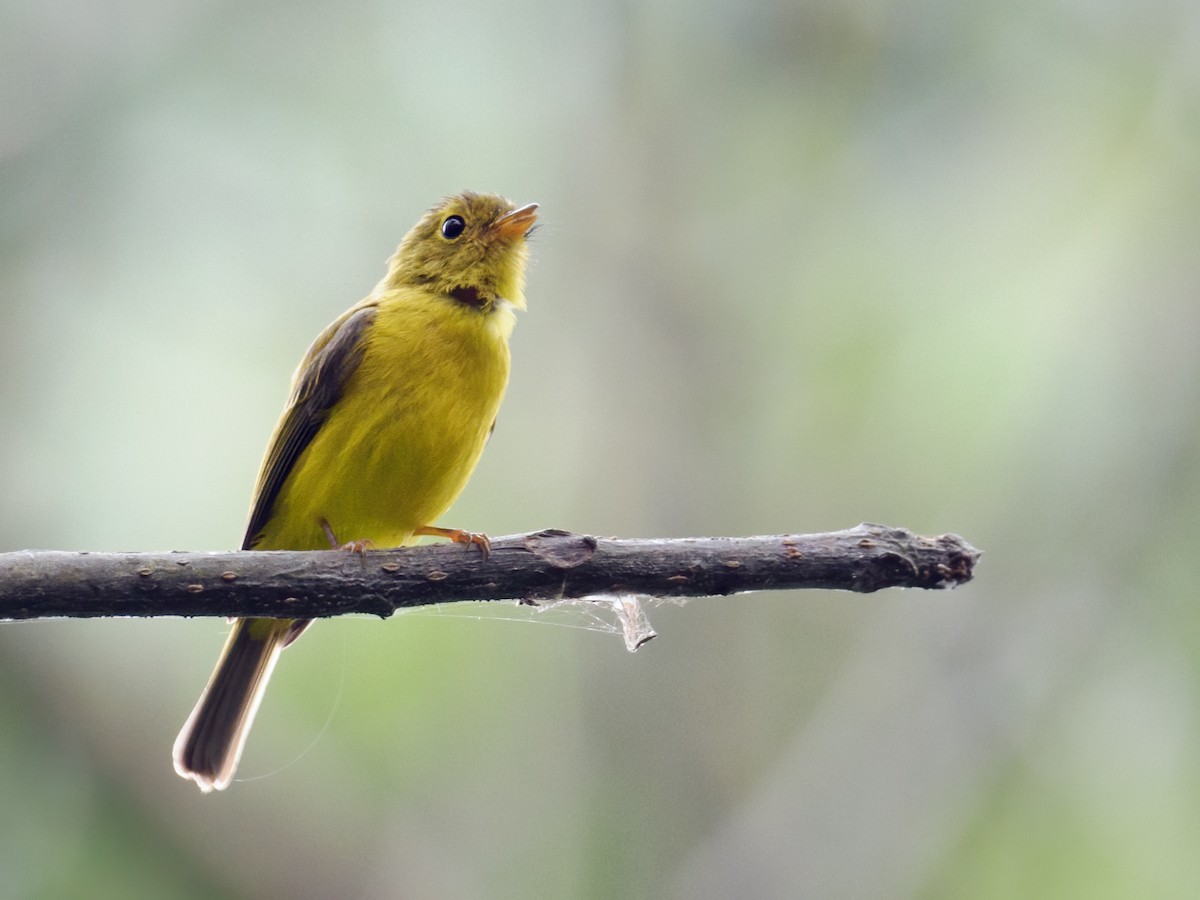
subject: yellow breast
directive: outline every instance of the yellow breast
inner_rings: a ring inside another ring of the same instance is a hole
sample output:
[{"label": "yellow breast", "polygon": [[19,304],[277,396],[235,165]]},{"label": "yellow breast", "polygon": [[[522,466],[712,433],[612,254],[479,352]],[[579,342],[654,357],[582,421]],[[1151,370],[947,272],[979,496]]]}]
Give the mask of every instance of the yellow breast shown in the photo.
[{"label": "yellow breast", "polygon": [[409,288],[393,291],[380,298],[377,315],[364,336],[365,351],[342,396],[295,465],[279,495],[258,548],[319,549],[330,546],[320,524],[327,520],[339,542],[368,540],[381,548],[409,543],[416,528],[434,524],[462,490],[478,460],[494,422],[508,378],[512,313],[502,306],[485,311]]}]

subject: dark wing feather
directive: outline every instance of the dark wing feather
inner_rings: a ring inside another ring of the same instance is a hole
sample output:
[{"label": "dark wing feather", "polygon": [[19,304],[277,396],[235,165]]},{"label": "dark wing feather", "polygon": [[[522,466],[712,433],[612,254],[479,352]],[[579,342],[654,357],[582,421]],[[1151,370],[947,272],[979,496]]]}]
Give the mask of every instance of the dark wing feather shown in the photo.
[{"label": "dark wing feather", "polygon": [[268,522],[276,499],[300,456],[313,439],[342,395],[349,379],[356,370],[365,351],[364,335],[376,316],[376,305],[366,302],[350,309],[326,329],[317,339],[307,353],[298,371],[289,403],[275,431],[260,474],[242,549],[252,549]]}]

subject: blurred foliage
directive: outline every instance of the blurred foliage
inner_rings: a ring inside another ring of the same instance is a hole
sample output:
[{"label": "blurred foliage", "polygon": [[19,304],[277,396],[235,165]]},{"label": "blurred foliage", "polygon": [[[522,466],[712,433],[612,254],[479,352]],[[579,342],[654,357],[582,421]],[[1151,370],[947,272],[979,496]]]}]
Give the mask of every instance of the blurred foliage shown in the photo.
[{"label": "blurred foliage", "polygon": [[440,196],[469,186],[543,204],[525,315],[514,338],[514,376],[497,431],[474,480],[445,523],[500,534],[547,526],[636,537],[827,530],[869,520],[962,534],[987,552],[975,583],[953,594],[774,594],[652,608],[660,639],[633,657],[581,612],[564,627],[533,627],[537,613],[474,607],[321,624],[285,655],[233,787],[205,798],[171,772],[169,746],[220,648],[218,621],[34,622],[0,630],[0,894],[4,897],[1196,897],[1195,847],[1200,841],[1200,562],[1195,550],[1200,502],[1200,10],[1184,0],[1028,4],[925,2],[506,4],[104,2],[10,0],[0,8],[0,484],[2,548],[196,549],[236,547],[259,458],[299,356],[317,330],[373,286],[400,235]]}]

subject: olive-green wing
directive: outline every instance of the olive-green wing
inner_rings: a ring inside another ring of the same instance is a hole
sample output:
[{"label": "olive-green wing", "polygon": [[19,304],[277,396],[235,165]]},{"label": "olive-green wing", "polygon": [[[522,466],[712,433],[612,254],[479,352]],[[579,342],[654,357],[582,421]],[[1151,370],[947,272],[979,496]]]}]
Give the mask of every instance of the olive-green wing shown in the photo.
[{"label": "olive-green wing", "polygon": [[316,435],[343,394],[346,385],[361,361],[365,350],[364,335],[374,320],[377,308],[373,302],[364,301],[349,310],[322,332],[307,353],[296,373],[291,397],[273,436],[260,473],[242,549],[253,549],[272,514],[274,504],[295,464]]}]

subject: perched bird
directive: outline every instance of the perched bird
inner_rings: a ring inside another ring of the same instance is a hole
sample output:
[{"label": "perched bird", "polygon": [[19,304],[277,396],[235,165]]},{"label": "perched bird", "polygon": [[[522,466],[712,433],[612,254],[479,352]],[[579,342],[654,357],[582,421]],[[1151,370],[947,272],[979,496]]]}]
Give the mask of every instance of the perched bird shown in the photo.
[{"label": "perched bird", "polygon": [[[418,535],[436,535],[488,549],[484,535],[433,526],[464,487],[490,435],[507,382],[510,359],[508,341],[515,322],[514,309],[522,309],[527,237],[536,221],[536,203],[518,207],[499,196],[466,192],[434,206],[403,239],[383,278],[370,295],[341,315],[316,338],[294,375],[291,396],[271,438],[257,482],[242,548],[249,550],[390,547],[411,544]],[[230,782],[279,652],[305,631],[311,620],[237,619],[208,684],[173,746],[174,769],[206,792],[225,788]]]}]

